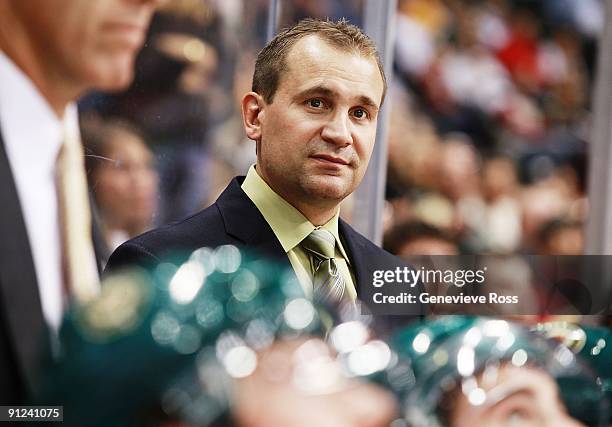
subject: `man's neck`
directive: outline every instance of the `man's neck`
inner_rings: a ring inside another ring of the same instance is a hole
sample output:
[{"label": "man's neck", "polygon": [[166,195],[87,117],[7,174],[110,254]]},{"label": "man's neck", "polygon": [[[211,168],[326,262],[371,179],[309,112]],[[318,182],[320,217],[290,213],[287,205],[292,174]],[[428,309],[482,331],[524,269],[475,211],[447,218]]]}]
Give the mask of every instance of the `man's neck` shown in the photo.
[{"label": "man's neck", "polygon": [[329,222],[337,213],[339,209],[338,203],[330,202],[320,202],[316,200],[310,200],[309,203],[303,203],[287,194],[280,189],[271,184],[265,177],[260,174],[256,166],[256,172],[265,183],[277,194],[296,209],[315,226],[321,226]]},{"label": "man's neck", "polygon": [[47,102],[55,114],[59,119],[63,118],[66,107],[71,101],[77,97],[77,91],[66,90],[62,82],[58,84],[52,81],[48,76],[44,76],[34,64],[26,62],[17,56],[12,55],[11,51],[7,51],[2,49],[15,65],[30,79],[41,95]]},{"label": "man's neck", "polygon": [[299,203],[295,203],[289,200],[286,200],[299,211],[315,226],[321,226],[329,222],[336,214],[338,210],[337,205],[332,208],[326,209],[317,208],[311,205],[300,205]]},{"label": "man's neck", "polygon": [[0,49],[32,82],[60,120],[63,116],[66,106],[79,95],[80,91],[73,85],[68,84],[64,76],[58,71],[44,65],[44,52],[39,52],[28,36],[27,31],[22,27],[17,19],[11,19],[10,8],[0,7],[0,15],[5,14],[0,20]]}]

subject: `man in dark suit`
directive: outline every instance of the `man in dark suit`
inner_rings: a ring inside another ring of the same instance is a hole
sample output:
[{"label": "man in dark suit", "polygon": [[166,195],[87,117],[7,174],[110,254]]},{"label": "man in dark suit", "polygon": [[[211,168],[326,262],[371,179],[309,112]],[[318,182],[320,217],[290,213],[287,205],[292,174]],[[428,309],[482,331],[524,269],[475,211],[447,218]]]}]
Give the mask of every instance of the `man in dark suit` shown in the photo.
[{"label": "man in dark suit", "polygon": [[375,141],[377,118],[387,87],[385,75],[374,43],[356,27],[344,21],[334,22],[307,19],[278,34],[257,56],[252,91],[244,95],[242,102],[243,123],[247,136],[256,143],[257,161],[245,177],[235,178],[212,206],[182,221],[159,228],[126,242],[112,254],[107,268],[114,269],[135,264],[148,268],[167,261],[182,262],[194,249],[230,244],[259,256],[276,259],[292,267],[306,293],[332,300],[352,301],[371,286],[374,270],[394,270],[402,262],[366,239],[339,218],[340,203],[355,190],[365,173]]},{"label": "man in dark suit", "polygon": [[[88,89],[121,89],[131,82],[134,57],[142,42],[156,2],[144,0],[48,0],[44,1],[0,1],[0,171],[0,240],[3,246],[0,256],[0,404],[18,403],[29,397],[37,387],[41,359],[51,359],[66,303],[67,270],[65,230],[79,229],[83,264],[88,270],[88,293],[97,286],[96,259],[89,230],[90,219],[84,175],[84,162],[78,142],[78,124],[74,100]],[[77,183],[70,202],[75,202],[80,196],[79,222],[75,223],[63,208],[63,202],[58,200],[60,184],[56,182],[59,160],[72,175],[63,182]],[[68,138],[76,142],[69,150],[77,156],[66,158]],[[83,289],[75,280],[70,280],[70,290]]]}]

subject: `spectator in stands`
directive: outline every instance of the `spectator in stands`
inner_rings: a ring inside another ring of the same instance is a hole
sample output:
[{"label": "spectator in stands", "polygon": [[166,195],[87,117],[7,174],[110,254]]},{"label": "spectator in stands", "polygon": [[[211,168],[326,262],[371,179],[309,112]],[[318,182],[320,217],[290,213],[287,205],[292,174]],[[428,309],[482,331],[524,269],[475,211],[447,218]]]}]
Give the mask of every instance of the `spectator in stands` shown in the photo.
[{"label": "spectator in stands", "polygon": [[538,253],[544,255],[582,255],[584,246],[583,241],[583,224],[578,221],[558,218],[545,223],[541,228],[539,232],[539,239],[540,243]]},{"label": "spectator in stands", "polygon": [[447,233],[431,225],[417,221],[409,221],[398,225],[391,229],[386,235],[384,241],[384,248],[390,252],[402,257],[414,255],[458,255],[459,251],[458,245],[452,237]]},{"label": "spectator in stands", "polygon": [[101,217],[104,236],[110,249],[114,249],[128,239],[147,230],[151,227],[157,204],[158,190],[158,179],[153,155],[146,145],[143,137],[138,130],[127,122],[115,121],[96,123],[85,122],[82,128],[82,136],[85,146],[89,185],[93,193]]}]

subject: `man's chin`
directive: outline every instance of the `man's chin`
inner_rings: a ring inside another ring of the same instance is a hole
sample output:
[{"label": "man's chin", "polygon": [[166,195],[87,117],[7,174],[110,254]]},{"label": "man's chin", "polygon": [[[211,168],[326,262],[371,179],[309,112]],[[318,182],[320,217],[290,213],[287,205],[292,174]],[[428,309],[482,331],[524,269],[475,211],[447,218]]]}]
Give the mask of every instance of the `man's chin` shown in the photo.
[{"label": "man's chin", "polygon": [[309,186],[307,193],[316,200],[327,201],[331,203],[335,202],[339,203],[352,192],[352,188],[345,180],[338,177],[320,177],[312,181]]},{"label": "man's chin", "polygon": [[134,77],[133,66],[133,60],[128,57],[115,58],[112,62],[106,62],[104,66],[92,70],[91,77],[93,88],[102,91],[120,91],[126,89],[132,82]]}]

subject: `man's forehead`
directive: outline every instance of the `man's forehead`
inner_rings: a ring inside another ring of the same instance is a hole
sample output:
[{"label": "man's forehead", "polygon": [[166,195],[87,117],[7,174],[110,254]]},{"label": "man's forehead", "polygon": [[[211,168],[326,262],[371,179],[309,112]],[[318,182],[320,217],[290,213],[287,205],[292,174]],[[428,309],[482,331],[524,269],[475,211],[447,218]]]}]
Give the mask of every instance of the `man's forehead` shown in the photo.
[{"label": "man's forehead", "polygon": [[335,46],[327,40],[320,36],[316,34],[307,34],[297,40],[289,50],[287,56],[289,57],[293,54],[301,54],[309,52],[316,53],[320,47],[325,47],[333,49],[340,50],[337,46]]},{"label": "man's forehead", "polygon": [[292,45],[287,54],[287,66],[289,66],[298,59],[306,57],[315,58],[319,58],[322,52],[332,52],[347,57],[353,56],[359,58],[372,61],[375,66],[376,62],[375,58],[365,54],[355,47],[344,47],[337,45],[322,37],[316,34],[310,34],[302,37]]},{"label": "man's forehead", "polygon": [[[356,49],[344,50],[315,35],[308,35],[297,41],[288,53],[283,73],[281,74],[280,85],[287,84],[296,92],[316,92],[330,96],[339,96],[347,91],[342,89],[350,89],[350,96],[366,103],[372,103],[375,107],[379,106],[384,88],[383,80],[375,58],[363,54]],[[381,94],[375,94],[378,85],[380,86]]]}]

